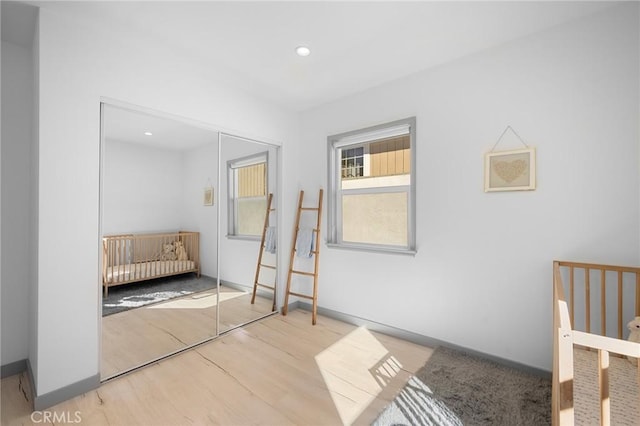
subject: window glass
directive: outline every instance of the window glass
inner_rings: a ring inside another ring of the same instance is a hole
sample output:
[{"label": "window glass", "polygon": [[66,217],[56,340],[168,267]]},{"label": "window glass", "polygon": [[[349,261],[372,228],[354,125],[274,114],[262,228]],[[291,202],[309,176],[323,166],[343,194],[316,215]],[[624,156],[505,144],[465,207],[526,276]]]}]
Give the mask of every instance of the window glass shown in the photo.
[{"label": "window glass", "polygon": [[414,204],[415,184],[413,168],[415,149],[413,142],[415,138],[415,118],[345,134],[329,137],[329,218],[328,243],[356,248],[413,252],[415,245],[415,213]]}]

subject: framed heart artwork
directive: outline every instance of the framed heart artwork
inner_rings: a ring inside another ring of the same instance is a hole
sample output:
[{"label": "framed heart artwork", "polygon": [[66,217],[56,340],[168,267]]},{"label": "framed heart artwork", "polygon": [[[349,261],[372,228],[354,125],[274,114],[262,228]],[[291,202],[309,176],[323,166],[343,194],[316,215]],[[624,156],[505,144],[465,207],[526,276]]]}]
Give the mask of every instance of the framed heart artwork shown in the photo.
[{"label": "framed heart artwork", "polygon": [[491,152],[485,154],[485,192],[504,191],[535,190],[536,181],[535,148],[527,148],[518,150]]},{"label": "framed heart artwork", "polygon": [[206,187],[204,188],[203,199],[203,205],[206,206],[211,206],[213,205],[213,201],[214,195],[213,187]]}]

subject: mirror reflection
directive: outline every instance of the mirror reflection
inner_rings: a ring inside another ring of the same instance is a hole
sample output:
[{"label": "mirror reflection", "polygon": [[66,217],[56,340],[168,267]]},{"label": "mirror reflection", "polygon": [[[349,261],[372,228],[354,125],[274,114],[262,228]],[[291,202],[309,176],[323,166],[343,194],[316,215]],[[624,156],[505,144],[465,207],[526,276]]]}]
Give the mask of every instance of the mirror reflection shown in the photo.
[{"label": "mirror reflection", "polygon": [[101,377],[105,379],[207,339],[216,335],[217,301],[217,211],[210,196],[217,178],[218,164],[218,133],[172,120],[125,109],[103,105],[102,199],[102,352]]},{"label": "mirror reflection", "polygon": [[219,323],[220,333],[239,325],[262,317],[275,311],[275,285],[277,278],[277,223],[276,223],[278,148],[274,146],[233,136],[222,134],[220,140],[220,169],[221,228],[226,230],[226,235],[220,237],[220,304]]},{"label": "mirror reflection", "polygon": [[276,218],[278,147],[225,134],[166,118],[104,104],[103,109],[101,216],[102,353],[101,378],[105,380],[214,337],[226,331],[275,312],[277,272],[277,227]]}]

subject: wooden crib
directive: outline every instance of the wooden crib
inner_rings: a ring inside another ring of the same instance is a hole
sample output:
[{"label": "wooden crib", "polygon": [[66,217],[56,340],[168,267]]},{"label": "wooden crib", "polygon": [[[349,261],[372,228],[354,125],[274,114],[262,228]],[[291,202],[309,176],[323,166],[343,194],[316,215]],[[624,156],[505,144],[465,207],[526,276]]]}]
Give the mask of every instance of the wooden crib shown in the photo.
[{"label": "wooden crib", "polygon": [[[626,357],[640,357],[640,344],[622,340],[627,336],[626,324],[636,316],[640,316],[640,268],[557,261],[553,264],[554,342],[552,404],[552,421],[553,425],[594,424],[608,425],[613,424],[640,424],[640,369],[629,362]],[[568,289],[563,285],[568,281]]]},{"label": "wooden crib", "polygon": [[200,276],[199,243],[199,232],[180,232],[172,233],[111,235],[103,237],[102,285],[105,297],[107,296],[109,287],[163,277],[193,272]]}]

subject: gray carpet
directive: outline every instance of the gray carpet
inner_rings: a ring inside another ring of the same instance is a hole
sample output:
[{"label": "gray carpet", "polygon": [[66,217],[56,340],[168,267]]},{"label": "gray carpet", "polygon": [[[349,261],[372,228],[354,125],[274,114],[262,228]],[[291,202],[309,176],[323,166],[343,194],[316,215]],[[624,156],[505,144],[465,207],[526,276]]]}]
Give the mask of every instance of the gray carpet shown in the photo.
[{"label": "gray carpet", "polygon": [[103,317],[135,308],[152,304],[182,296],[212,289],[216,287],[216,280],[202,275],[199,279],[194,273],[189,273],[180,275],[155,279],[110,287],[109,292],[107,297],[102,299],[102,309]]},{"label": "gray carpet", "polygon": [[374,426],[403,425],[506,425],[512,426],[523,425],[528,426],[549,425],[551,421],[551,384],[549,380],[451,349],[438,347],[427,362],[405,386],[374,422]]}]

